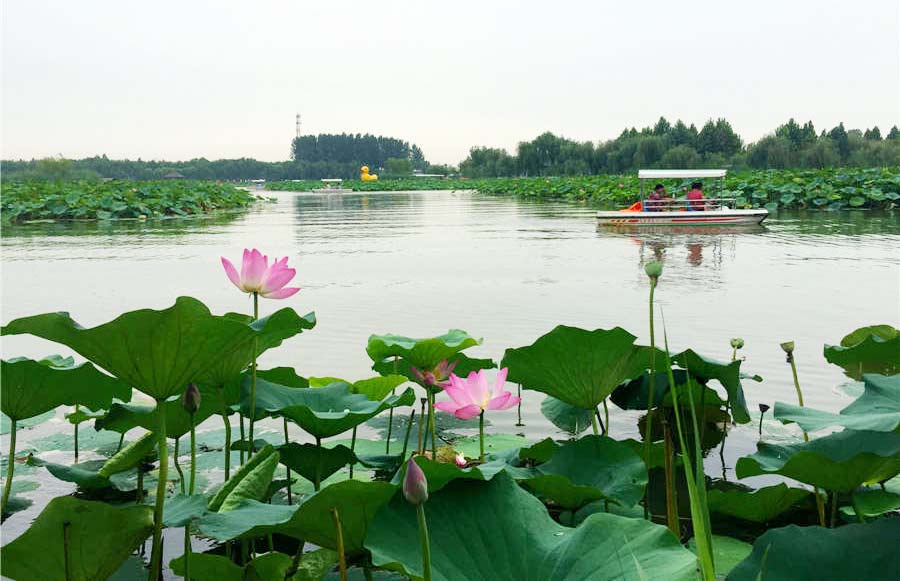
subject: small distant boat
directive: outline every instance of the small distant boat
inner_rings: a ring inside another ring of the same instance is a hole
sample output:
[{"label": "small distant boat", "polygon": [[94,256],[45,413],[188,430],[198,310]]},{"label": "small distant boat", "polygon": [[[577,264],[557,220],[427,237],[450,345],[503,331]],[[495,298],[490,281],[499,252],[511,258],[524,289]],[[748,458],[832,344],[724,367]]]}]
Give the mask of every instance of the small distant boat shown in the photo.
[{"label": "small distant boat", "polygon": [[719,226],[760,224],[768,215],[767,209],[736,209],[734,198],[706,198],[702,200],[666,199],[655,201],[646,200],[644,194],[644,181],[650,179],[656,180],[669,179],[719,178],[723,189],[727,169],[715,170],[640,170],[638,175],[641,186],[641,200],[628,208],[617,211],[598,211],[597,216],[598,224],[605,226],[691,226],[712,225]]},{"label": "small distant boat", "polygon": [[342,179],[336,178],[327,178],[319,180],[325,185],[321,188],[312,190],[313,193],[329,194],[332,193],[352,193],[354,190],[347,188],[342,188]]}]

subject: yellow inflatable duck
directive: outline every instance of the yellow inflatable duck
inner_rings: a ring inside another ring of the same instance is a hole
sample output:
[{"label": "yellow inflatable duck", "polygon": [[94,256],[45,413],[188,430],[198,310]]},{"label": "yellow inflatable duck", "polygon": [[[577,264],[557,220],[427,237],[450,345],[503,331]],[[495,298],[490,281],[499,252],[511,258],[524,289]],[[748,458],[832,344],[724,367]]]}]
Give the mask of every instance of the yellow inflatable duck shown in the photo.
[{"label": "yellow inflatable duck", "polygon": [[362,166],[361,168],[360,181],[378,181],[378,175],[369,173],[369,166]]}]

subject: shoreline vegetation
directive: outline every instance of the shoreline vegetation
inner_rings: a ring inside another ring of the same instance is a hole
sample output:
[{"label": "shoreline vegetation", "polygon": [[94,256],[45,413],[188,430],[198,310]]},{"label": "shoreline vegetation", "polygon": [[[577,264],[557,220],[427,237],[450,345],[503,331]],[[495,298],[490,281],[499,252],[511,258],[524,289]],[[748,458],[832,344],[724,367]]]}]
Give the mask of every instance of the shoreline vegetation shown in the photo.
[{"label": "shoreline vegetation", "polygon": [[128,180],[101,182],[90,181],[36,181],[4,182],[0,186],[0,213],[4,224],[41,220],[58,220],[62,221],[83,220],[149,219],[203,215],[216,211],[240,209],[248,207],[262,198],[245,189],[224,183],[177,180],[155,181],[134,181]]}]

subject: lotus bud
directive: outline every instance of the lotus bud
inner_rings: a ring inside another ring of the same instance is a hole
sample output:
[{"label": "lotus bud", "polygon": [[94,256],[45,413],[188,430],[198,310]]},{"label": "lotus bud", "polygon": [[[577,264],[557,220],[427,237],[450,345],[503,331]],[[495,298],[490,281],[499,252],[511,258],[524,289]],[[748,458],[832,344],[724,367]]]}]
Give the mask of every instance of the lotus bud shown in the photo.
[{"label": "lotus bud", "polygon": [[404,496],[411,504],[419,505],[428,500],[428,484],[424,473],[414,460],[415,456],[413,456],[408,460],[406,473],[403,482],[402,489]]},{"label": "lotus bud", "polygon": [[456,455],[455,459],[455,463],[459,468],[463,468],[467,465],[467,461],[464,455],[460,453]]},{"label": "lotus bud", "polygon": [[661,262],[655,260],[646,263],[644,267],[645,272],[650,279],[655,282],[662,274],[663,266]]},{"label": "lotus bud", "polygon": [[194,415],[199,409],[201,402],[201,395],[195,384],[189,383],[183,395],[181,403],[183,407],[190,415]]},{"label": "lotus bud", "polygon": [[762,403],[761,402],[758,406],[761,413],[761,414],[765,414],[770,408],[770,406],[766,404]]},{"label": "lotus bud", "polygon": [[731,347],[735,349],[741,349],[744,345],[744,340],[741,338],[731,338],[730,343]]}]

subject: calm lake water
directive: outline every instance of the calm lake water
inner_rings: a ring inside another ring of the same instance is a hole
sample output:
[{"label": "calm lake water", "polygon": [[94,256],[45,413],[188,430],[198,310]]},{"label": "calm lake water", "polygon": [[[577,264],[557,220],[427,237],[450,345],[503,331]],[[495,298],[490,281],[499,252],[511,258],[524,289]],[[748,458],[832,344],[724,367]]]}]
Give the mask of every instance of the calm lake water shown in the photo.
[{"label": "calm lake water", "polygon": [[[308,194],[280,192],[276,201],[235,216],[185,220],[91,224],[39,224],[4,228],[2,240],[2,321],[49,311],[67,310],[84,326],[102,323],[125,311],[144,307],[165,308],[179,295],[197,296],[217,312],[252,309],[250,299],[235,289],[223,274],[220,255],[238,263],[243,247],[257,247],[270,256],[289,256],[302,292],[285,301],[261,301],[262,314],[284,306],[317,313],[318,326],[263,357],[262,366],[290,365],[303,375],[358,379],[372,375],[364,348],[370,333],[430,336],[458,327],[484,339],[483,345],[466,353],[499,360],[506,348],[527,345],[560,323],[588,328],[621,326],[648,343],[645,261],[662,257],[666,266],[655,297],[664,312],[671,349],[691,347],[712,358],[730,359],[729,338],[744,337],[744,371],[761,375],[765,381],[743,383],[749,407],[795,399],[790,372],[778,343],[792,339],[807,405],[835,411],[852,400],[840,386],[847,381],[840,369],[824,362],[823,344],[836,343],[848,332],[863,325],[900,322],[900,214],[863,212],[779,214],[754,230],[598,231],[590,206],[561,203],[538,203],[459,192]],[[534,440],[554,433],[554,427],[539,414],[543,394],[525,392],[522,427],[516,427],[516,410],[491,414],[491,431],[523,434]],[[22,336],[2,338],[3,358],[68,352],[52,343]],[[755,449],[757,426],[752,423],[734,430],[726,448],[726,464]],[[611,436],[636,437],[635,413],[612,409]],[[718,454],[709,455],[707,471],[721,473]],[[27,446],[27,430],[19,436]]]}]

